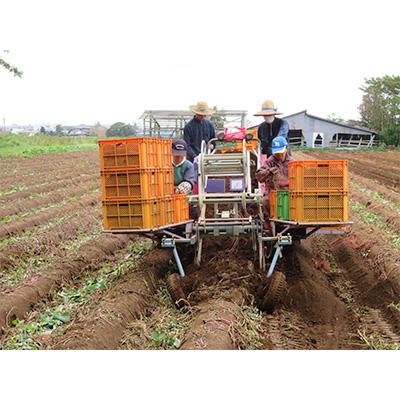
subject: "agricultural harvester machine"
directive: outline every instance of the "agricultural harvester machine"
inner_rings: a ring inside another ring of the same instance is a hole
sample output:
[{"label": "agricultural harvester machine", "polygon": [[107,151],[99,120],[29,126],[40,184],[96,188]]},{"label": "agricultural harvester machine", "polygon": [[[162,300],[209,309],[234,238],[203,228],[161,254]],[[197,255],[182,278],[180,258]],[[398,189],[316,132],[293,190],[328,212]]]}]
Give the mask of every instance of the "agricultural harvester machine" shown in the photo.
[{"label": "agricultural harvester machine", "polygon": [[[189,218],[162,226],[142,229],[125,229],[113,228],[105,231],[113,233],[134,233],[156,239],[162,248],[171,249],[179,272],[169,276],[168,284],[172,297],[177,301],[185,295],[181,285],[181,278],[185,277],[185,267],[181,260],[180,251],[185,245],[194,247],[194,263],[200,267],[202,261],[204,240],[211,237],[235,237],[246,238],[251,244],[256,264],[266,275],[268,284],[263,297],[262,307],[271,311],[286,285],[285,275],[279,270],[280,260],[292,252],[295,243],[316,233],[342,234],[350,223],[347,217],[347,164],[340,162],[335,167],[340,169],[332,172],[332,165],[325,161],[318,164],[312,163],[312,172],[310,188],[314,185],[318,191],[294,191],[291,197],[290,215],[285,218],[273,213],[267,230],[264,217],[261,185],[255,180],[255,172],[260,168],[262,159],[260,141],[248,131],[240,138],[227,138],[221,133],[207,143],[203,141],[198,159],[198,193],[187,196],[186,200],[197,215],[193,220]],[[307,172],[292,167],[292,171],[301,174],[291,183],[302,185],[301,180],[307,180]],[[332,191],[332,183],[337,186]]]}]

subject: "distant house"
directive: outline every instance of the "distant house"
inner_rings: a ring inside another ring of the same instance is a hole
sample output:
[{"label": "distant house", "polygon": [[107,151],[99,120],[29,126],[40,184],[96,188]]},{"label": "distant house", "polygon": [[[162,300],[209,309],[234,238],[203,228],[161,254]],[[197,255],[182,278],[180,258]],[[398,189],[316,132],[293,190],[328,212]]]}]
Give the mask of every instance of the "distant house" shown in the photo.
[{"label": "distant house", "polygon": [[88,125],[82,124],[73,127],[69,129],[67,135],[70,136],[90,136],[90,134],[92,127]]},{"label": "distant house", "polygon": [[289,140],[292,145],[303,145],[309,147],[326,147],[330,146],[341,147],[349,147],[372,146],[375,142],[376,136],[376,132],[370,130],[362,127],[354,126],[336,122],[309,114],[306,110],[283,117],[289,124]]}]

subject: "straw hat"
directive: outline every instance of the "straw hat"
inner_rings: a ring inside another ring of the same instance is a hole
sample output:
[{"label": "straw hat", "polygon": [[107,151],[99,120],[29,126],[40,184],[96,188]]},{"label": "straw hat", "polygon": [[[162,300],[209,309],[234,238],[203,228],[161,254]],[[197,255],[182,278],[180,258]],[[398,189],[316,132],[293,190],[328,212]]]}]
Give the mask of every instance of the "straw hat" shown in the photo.
[{"label": "straw hat", "polygon": [[275,107],[273,102],[269,100],[266,100],[266,101],[262,103],[262,110],[257,113],[253,115],[256,116],[262,116],[275,115],[279,115],[282,113],[277,112],[277,110]]},{"label": "straw hat", "polygon": [[207,103],[203,101],[199,101],[196,105],[190,106],[190,109],[193,113],[201,115],[210,115],[214,113],[214,111],[213,110],[209,108]]}]

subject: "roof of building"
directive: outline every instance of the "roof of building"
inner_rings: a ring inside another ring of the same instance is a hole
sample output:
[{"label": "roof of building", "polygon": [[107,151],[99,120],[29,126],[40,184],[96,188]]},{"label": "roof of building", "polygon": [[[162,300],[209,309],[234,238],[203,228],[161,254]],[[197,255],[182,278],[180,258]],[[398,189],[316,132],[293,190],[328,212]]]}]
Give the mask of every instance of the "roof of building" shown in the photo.
[{"label": "roof of building", "polygon": [[[143,119],[152,116],[156,118],[169,119],[173,119],[182,118],[186,117],[191,118],[195,115],[191,110],[145,110],[143,114],[138,118]],[[225,116],[240,116],[248,113],[246,110],[219,110],[215,113],[218,115]]]},{"label": "roof of building", "polygon": [[327,119],[315,116],[308,113],[307,114],[307,110],[302,110],[302,111],[292,114],[282,117],[282,119],[284,119],[298,115],[303,113],[307,116],[311,118],[312,118],[326,122],[340,126],[352,129],[354,129],[366,132],[372,134],[376,134],[376,132],[363,127],[355,126],[347,124],[337,122]]}]

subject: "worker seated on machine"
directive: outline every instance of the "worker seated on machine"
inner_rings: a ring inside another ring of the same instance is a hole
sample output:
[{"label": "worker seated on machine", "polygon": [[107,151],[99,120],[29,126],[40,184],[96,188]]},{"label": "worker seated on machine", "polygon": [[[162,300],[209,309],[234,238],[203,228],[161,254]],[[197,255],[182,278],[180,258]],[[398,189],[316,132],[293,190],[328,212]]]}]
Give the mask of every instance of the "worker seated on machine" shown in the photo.
[{"label": "worker seated on machine", "polygon": [[186,142],[182,139],[175,139],[172,144],[172,155],[173,159],[172,161],[174,169],[174,181],[175,193],[180,194],[191,194],[193,187],[195,178],[194,173],[194,169],[193,165],[190,161],[186,159],[187,151],[187,146]]},{"label": "worker seated on machine", "polygon": [[286,139],[282,136],[276,136],[272,142],[272,155],[264,161],[261,167],[256,173],[256,178],[262,185],[264,213],[265,220],[269,220],[269,212],[270,208],[269,197],[270,191],[274,190],[287,189],[289,185],[288,176],[288,163],[294,159],[288,154],[288,144]]}]

